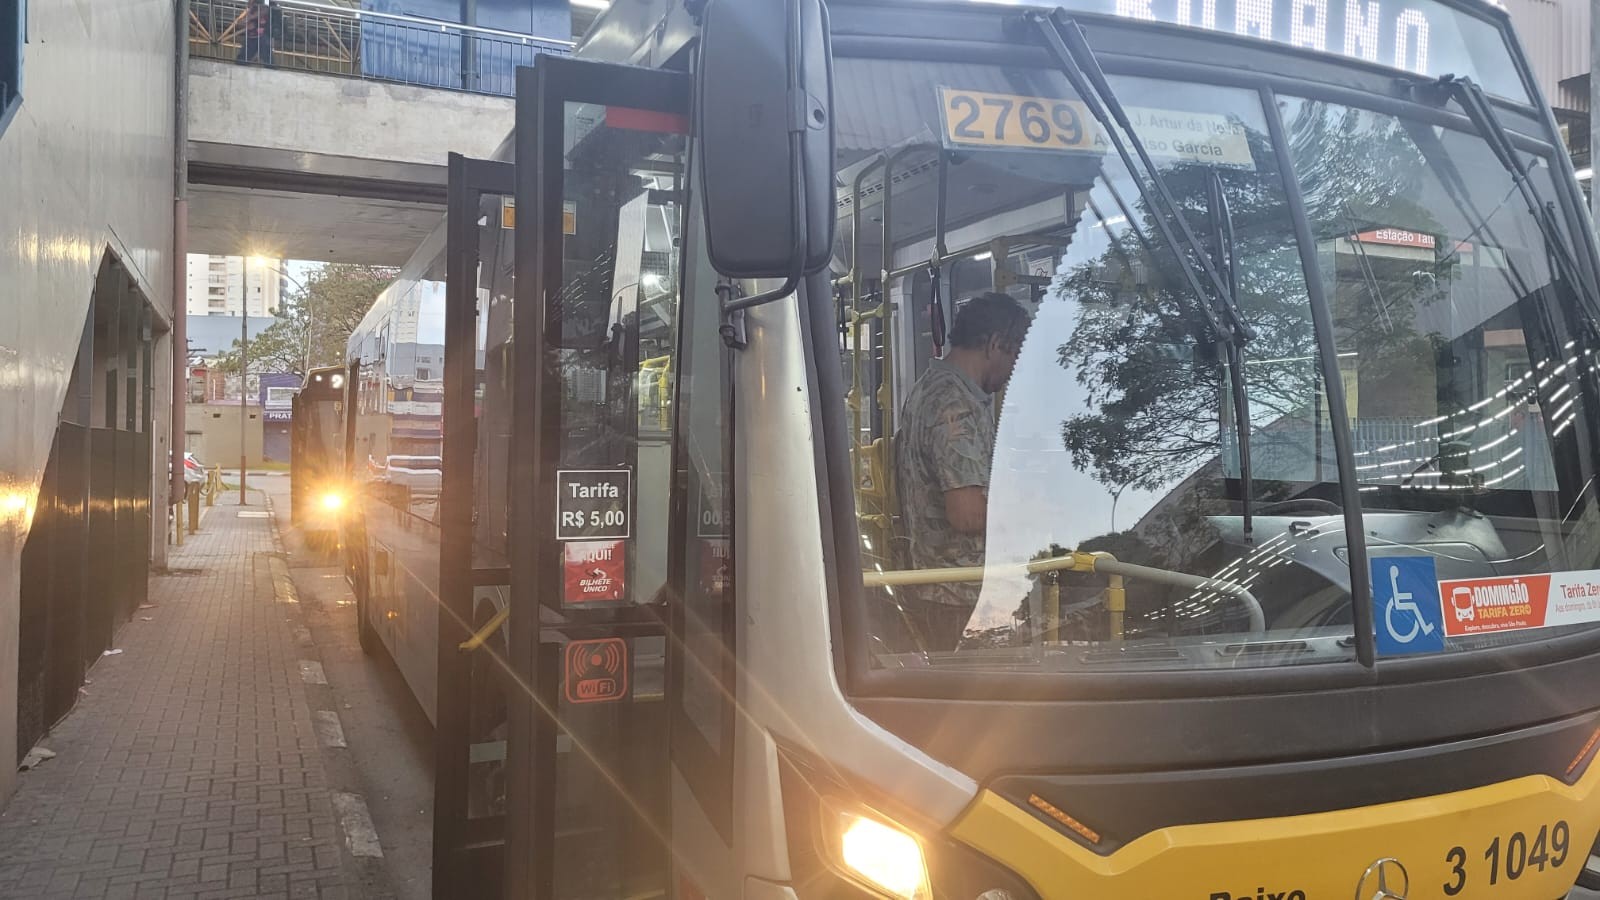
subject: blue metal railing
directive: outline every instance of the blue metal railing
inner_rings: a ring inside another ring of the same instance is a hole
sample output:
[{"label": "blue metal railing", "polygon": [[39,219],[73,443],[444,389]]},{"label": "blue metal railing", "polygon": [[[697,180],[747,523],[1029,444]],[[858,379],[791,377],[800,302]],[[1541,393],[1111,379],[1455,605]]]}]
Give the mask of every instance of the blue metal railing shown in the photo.
[{"label": "blue metal railing", "polygon": [[194,57],[233,60],[241,63],[512,97],[517,67],[532,66],[539,54],[568,55],[574,45],[570,41],[305,0],[266,0],[262,28],[252,29],[247,0],[191,0],[190,51]]}]

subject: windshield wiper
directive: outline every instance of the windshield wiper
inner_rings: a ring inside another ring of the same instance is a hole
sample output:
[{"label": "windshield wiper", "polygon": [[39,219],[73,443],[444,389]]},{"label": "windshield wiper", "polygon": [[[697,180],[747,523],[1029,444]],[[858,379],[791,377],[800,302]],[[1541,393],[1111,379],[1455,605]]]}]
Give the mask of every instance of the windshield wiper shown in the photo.
[{"label": "windshield wiper", "polygon": [[[1233,254],[1233,230],[1220,177],[1213,170],[1208,202],[1216,243],[1216,259],[1201,245],[1100,66],[1079,25],[1060,8],[1051,15],[1036,11],[1028,16],[1043,37],[1058,66],[1112,143],[1151,214],[1158,231],[1176,258],[1182,275],[1225,353],[1238,438],[1244,538],[1248,544],[1252,533],[1251,492],[1253,487],[1249,447],[1250,422],[1243,371],[1243,344],[1256,337],[1253,328],[1245,321],[1237,302],[1237,270]],[[1135,152],[1149,181],[1141,178],[1132,158]],[[1228,276],[1219,271],[1218,265],[1225,265]]]},{"label": "windshield wiper", "polygon": [[[1242,507],[1242,536],[1245,543],[1253,543],[1252,493],[1253,484],[1250,448],[1251,420],[1244,382],[1242,340],[1224,341],[1237,439]],[[1224,308],[1232,311],[1229,315],[1238,316],[1238,274],[1234,227],[1221,176],[1214,168],[1208,181],[1208,212],[1213,240],[1214,263],[1219,266],[1224,282]]]},{"label": "windshield wiper", "polygon": [[1435,86],[1457,101],[1503,167],[1507,170],[1534,217],[1550,253],[1563,277],[1578,290],[1592,315],[1600,314],[1600,297],[1566,241],[1550,207],[1540,196],[1526,165],[1480,86],[1469,78],[1446,75],[1435,81]]},{"label": "windshield wiper", "polygon": [[[1093,117],[1100,123],[1143,198],[1165,243],[1172,249],[1189,289],[1202,301],[1201,310],[1221,341],[1247,341],[1256,337],[1253,328],[1244,320],[1219,274],[1186,221],[1171,191],[1136,131],[1076,22],[1059,10],[1052,14],[1034,11],[1027,16],[1044,38],[1047,47]],[[1147,175],[1149,184],[1140,178],[1128,146],[1130,142]],[[1123,141],[1117,126],[1128,136]]]}]

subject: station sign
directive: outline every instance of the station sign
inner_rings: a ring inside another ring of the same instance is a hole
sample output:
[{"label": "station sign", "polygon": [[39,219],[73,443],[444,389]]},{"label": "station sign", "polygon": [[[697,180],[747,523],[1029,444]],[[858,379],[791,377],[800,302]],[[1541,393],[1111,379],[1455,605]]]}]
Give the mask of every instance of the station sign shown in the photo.
[{"label": "station sign", "polygon": [[1433,235],[1394,228],[1381,228],[1358,233],[1355,237],[1356,242],[1423,249],[1435,249],[1437,242]]},{"label": "station sign", "polygon": [[625,539],[630,537],[631,469],[605,469],[601,470],[557,470],[556,537],[561,541],[608,539]]}]

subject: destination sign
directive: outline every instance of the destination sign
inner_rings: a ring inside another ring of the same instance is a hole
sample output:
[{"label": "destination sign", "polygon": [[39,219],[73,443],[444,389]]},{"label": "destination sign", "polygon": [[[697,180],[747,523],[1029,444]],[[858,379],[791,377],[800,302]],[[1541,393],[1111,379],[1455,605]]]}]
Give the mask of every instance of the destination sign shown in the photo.
[{"label": "destination sign", "polygon": [[1472,77],[1492,93],[1526,102],[1528,94],[1516,74],[1507,45],[1491,22],[1433,0],[1081,0],[1066,3],[1068,8],[1236,34],[1365,61],[1433,77],[1449,73]]},{"label": "destination sign", "polygon": [[[1083,103],[1077,100],[1012,95],[940,86],[939,91],[947,145],[1103,153],[1109,151],[1111,145]],[[1132,107],[1127,110],[1134,129],[1153,158],[1202,162],[1231,166],[1254,167],[1244,125],[1223,115],[1175,110]]]}]

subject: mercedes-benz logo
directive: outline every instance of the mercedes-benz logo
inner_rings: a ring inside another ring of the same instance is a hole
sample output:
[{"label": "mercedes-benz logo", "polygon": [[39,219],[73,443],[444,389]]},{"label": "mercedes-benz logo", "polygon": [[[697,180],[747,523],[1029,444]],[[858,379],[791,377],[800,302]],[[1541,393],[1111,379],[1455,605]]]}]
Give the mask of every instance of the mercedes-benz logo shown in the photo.
[{"label": "mercedes-benz logo", "polygon": [[1406,900],[1409,889],[1409,878],[1407,870],[1401,862],[1394,858],[1381,858],[1369,865],[1358,883],[1355,896],[1356,900]]}]

